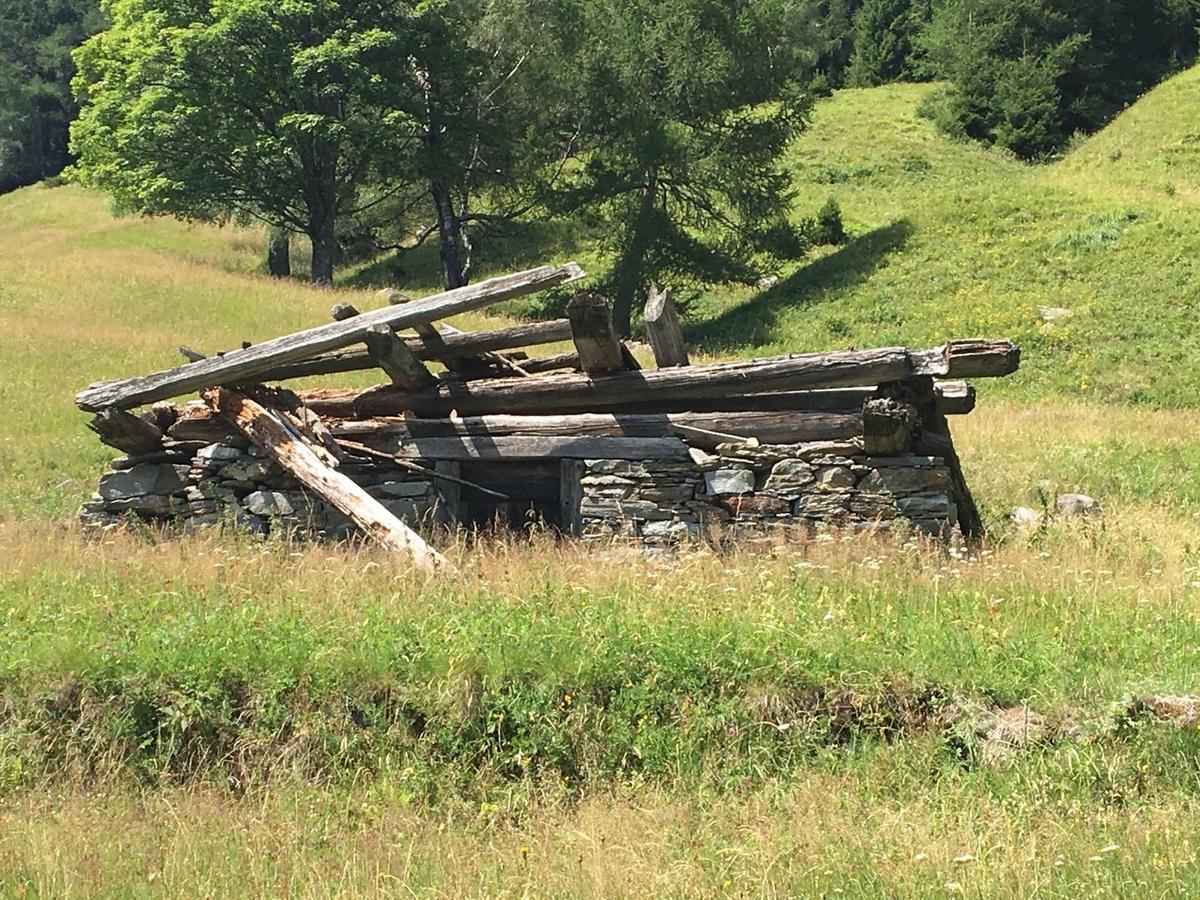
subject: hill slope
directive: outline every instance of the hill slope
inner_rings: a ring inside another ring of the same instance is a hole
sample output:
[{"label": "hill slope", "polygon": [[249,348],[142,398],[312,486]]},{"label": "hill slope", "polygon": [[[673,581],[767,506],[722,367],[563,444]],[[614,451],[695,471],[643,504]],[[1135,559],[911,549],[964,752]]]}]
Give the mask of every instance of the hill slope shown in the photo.
[{"label": "hill slope", "polygon": [[[696,338],[714,349],[776,351],[847,345],[936,342],[957,335],[1003,335],[1019,341],[1026,351],[1022,375],[990,390],[1033,396],[1064,395],[1175,406],[1195,404],[1200,341],[1192,310],[1200,263],[1200,211],[1167,197],[1080,188],[1067,167],[1029,168],[991,150],[949,142],[917,113],[929,86],[894,85],[875,89],[842,91],[821,106],[810,131],[798,142],[791,159],[806,211],[832,196],[841,203],[854,238],[848,246],[787,272],[771,291],[703,305],[709,319],[696,327]],[[1148,157],[1163,136],[1120,121],[1131,143],[1140,135]],[[1052,325],[1041,321],[1038,306],[1066,307],[1073,315]],[[1174,81],[1161,90],[1177,91]]]}]

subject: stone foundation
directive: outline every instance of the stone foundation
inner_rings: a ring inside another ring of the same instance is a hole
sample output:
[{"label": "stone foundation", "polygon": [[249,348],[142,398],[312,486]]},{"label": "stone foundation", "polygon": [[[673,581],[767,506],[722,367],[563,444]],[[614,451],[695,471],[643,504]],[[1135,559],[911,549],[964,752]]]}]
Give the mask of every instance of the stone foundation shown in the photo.
[{"label": "stone foundation", "polygon": [[[564,495],[578,500],[564,505],[562,522],[551,523],[586,540],[621,539],[658,546],[721,534],[762,533],[788,527],[885,527],[900,519],[934,535],[947,535],[958,523],[958,506],[951,472],[941,458],[925,456],[867,456],[859,440],[795,445],[722,445],[714,455],[695,451],[693,461],[585,460],[561,467]],[[116,460],[79,516],[88,527],[109,527],[132,518],[188,530],[228,523],[261,535],[280,530],[308,538],[342,540],[354,535],[354,527],[339,511],[305,490],[258,449],[233,442],[167,446],[164,452]],[[383,461],[345,462],[341,469],[404,521],[420,529],[455,522],[454,496],[445,482]]]}]

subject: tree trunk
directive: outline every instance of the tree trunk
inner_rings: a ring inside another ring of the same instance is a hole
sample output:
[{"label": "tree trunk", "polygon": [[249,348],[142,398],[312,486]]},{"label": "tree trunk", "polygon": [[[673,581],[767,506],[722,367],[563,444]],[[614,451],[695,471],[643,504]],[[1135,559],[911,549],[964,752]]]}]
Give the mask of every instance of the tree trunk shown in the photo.
[{"label": "tree trunk", "polygon": [[468,283],[465,271],[464,249],[461,223],[454,210],[451,192],[447,186],[435,181],[430,188],[437,218],[439,246],[439,256],[442,270],[444,289],[449,290],[464,286]]},{"label": "tree trunk", "polygon": [[267,260],[269,273],[272,277],[281,278],[287,278],[291,276],[290,255],[290,241],[288,233],[284,228],[273,227],[268,230],[268,239]]},{"label": "tree trunk", "polygon": [[646,171],[646,180],[639,203],[636,217],[617,264],[614,280],[613,315],[614,326],[619,336],[626,339],[630,336],[632,311],[639,290],[647,283],[645,268],[645,258],[652,239],[654,208],[657,192],[657,167],[653,166]]}]

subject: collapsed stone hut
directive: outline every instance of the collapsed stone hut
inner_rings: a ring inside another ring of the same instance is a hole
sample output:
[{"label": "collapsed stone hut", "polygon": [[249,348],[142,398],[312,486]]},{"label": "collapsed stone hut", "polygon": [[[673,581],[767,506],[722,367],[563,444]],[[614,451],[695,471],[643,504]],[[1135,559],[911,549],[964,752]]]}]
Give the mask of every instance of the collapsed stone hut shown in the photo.
[{"label": "collapsed stone hut", "polygon": [[[645,322],[657,368],[644,370],[614,332],[608,303],[592,293],[574,296],[565,319],[470,334],[435,322],[459,313],[575,281],[584,275],[578,265],[547,266],[363,313],[344,303],[334,307],[332,323],[208,357],[183,347],[188,364],[146,376],[93,384],[76,396],[101,441],[121,451],[80,514],[88,526],[113,526],[128,517],[191,528],[231,522],[262,532],[281,527],[312,537],[345,538],[361,533],[430,567],[445,563],[420,535],[430,524],[541,523],[584,539],[623,538],[652,544],[791,526],[888,526],[899,519],[931,534],[979,533],[980,520],[955,452],[946,416],[970,413],[975,390],[960,378],[1008,376],[1019,364],[1019,348],[1004,340],[958,340],[930,349],[890,348],[803,354],[692,366],[671,298],[654,289],[645,307]],[[270,383],[363,369],[382,369],[390,383],[364,390],[288,390]],[[531,355],[529,348],[570,340],[574,350],[550,356]],[[166,401],[198,390],[202,399],[177,405]],[[442,362],[446,372],[435,376],[426,363]]]}]

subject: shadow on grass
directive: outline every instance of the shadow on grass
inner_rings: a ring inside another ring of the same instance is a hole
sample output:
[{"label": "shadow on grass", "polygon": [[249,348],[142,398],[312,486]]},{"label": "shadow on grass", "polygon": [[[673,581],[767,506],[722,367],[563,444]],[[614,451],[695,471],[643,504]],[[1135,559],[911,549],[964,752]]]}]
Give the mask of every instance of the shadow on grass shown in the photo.
[{"label": "shadow on grass", "polygon": [[876,270],[886,257],[902,249],[915,229],[907,219],[901,219],[854,238],[835,252],[811,263],[750,300],[711,319],[693,324],[685,330],[688,343],[706,352],[720,352],[742,347],[769,344],[777,337],[780,317],[785,311],[810,305],[823,299],[831,292],[841,291],[866,279]]}]

